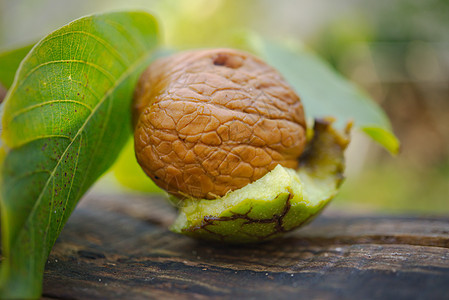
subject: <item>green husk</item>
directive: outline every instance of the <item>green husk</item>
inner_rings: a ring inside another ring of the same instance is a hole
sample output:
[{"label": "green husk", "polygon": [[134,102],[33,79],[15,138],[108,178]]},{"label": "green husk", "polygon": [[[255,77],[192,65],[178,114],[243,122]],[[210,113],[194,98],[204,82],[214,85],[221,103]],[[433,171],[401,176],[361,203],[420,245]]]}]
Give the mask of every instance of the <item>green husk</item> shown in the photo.
[{"label": "green husk", "polygon": [[329,202],[337,193],[343,178],[344,162],[344,151],[349,141],[348,134],[350,125],[343,134],[333,129],[331,120],[316,120],[314,128],[314,134],[305,152],[300,159],[300,167],[296,170],[285,168],[279,165],[265,176],[254,182],[238,190],[233,191],[222,197],[214,200],[188,198],[177,202],[179,207],[179,215],[170,230],[195,238],[219,241],[230,243],[248,243],[262,241],[277,237],[298,227],[312,220]]}]

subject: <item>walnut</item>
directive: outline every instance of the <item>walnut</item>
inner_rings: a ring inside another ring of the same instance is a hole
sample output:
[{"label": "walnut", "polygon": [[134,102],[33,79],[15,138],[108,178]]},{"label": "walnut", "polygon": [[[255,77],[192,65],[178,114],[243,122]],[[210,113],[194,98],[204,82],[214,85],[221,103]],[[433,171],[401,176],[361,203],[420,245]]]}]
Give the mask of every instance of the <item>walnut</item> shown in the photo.
[{"label": "walnut", "polygon": [[223,196],[230,191],[236,190],[259,179],[279,165],[296,170],[298,163],[298,159],[306,145],[306,126],[302,103],[294,91],[277,71],[253,55],[240,51],[228,49],[190,51],[159,59],[150,65],[142,75],[135,91],[133,113],[135,128],[135,147],[137,160],[145,172],[159,186],[174,196],[213,199]]}]

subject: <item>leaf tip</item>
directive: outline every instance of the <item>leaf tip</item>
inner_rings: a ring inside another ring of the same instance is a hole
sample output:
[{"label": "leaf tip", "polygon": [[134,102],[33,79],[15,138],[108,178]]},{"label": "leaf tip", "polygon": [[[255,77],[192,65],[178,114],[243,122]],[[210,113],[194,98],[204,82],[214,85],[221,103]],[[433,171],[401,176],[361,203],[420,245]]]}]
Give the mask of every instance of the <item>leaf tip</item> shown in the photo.
[{"label": "leaf tip", "polygon": [[361,129],[362,131],[383,147],[393,156],[397,156],[400,152],[400,142],[398,138],[390,131],[386,129],[376,126],[363,126]]}]

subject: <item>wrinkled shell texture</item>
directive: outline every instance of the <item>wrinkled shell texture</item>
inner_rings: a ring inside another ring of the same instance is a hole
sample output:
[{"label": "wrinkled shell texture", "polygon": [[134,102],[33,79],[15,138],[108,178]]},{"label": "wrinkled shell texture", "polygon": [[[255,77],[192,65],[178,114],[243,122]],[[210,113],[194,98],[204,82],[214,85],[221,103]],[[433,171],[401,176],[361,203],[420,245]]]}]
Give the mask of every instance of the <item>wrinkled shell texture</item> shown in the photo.
[{"label": "wrinkled shell texture", "polygon": [[300,99],[277,71],[257,58],[247,53],[229,49],[215,49],[185,52],[157,60],[148,67],[139,80],[134,99],[135,147],[137,160],[145,172],[159,186],[175,196],[213,199],[240,188],[260,178],[280,164],[288,168],[297,168],[298,158],[304,150],[306,141],[304,112]]}]

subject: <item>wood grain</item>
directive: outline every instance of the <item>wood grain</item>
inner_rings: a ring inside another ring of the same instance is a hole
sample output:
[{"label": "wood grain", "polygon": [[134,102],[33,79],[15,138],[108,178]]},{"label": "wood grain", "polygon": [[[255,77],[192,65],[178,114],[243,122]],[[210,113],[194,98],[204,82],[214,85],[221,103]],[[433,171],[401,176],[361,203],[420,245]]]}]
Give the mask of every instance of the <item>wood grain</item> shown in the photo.
[{"label": "wood grain", "polygon": [[427,218],[349,215],[336,212],[331,208],[309,225],[281,239],[261,244],[246,246],[229,246],[199,242],[166,230],[176,214],[162,199],[137,196],[107,196],[91,195],[82,201],[71,217],[51,253],[46,268],[44,280],[44,299],[152,299],[156,298],[203,299],[207,298],[226,299],[235,298],[266,299],[315,298],[324,299],[449,299],[449,218]]}]

